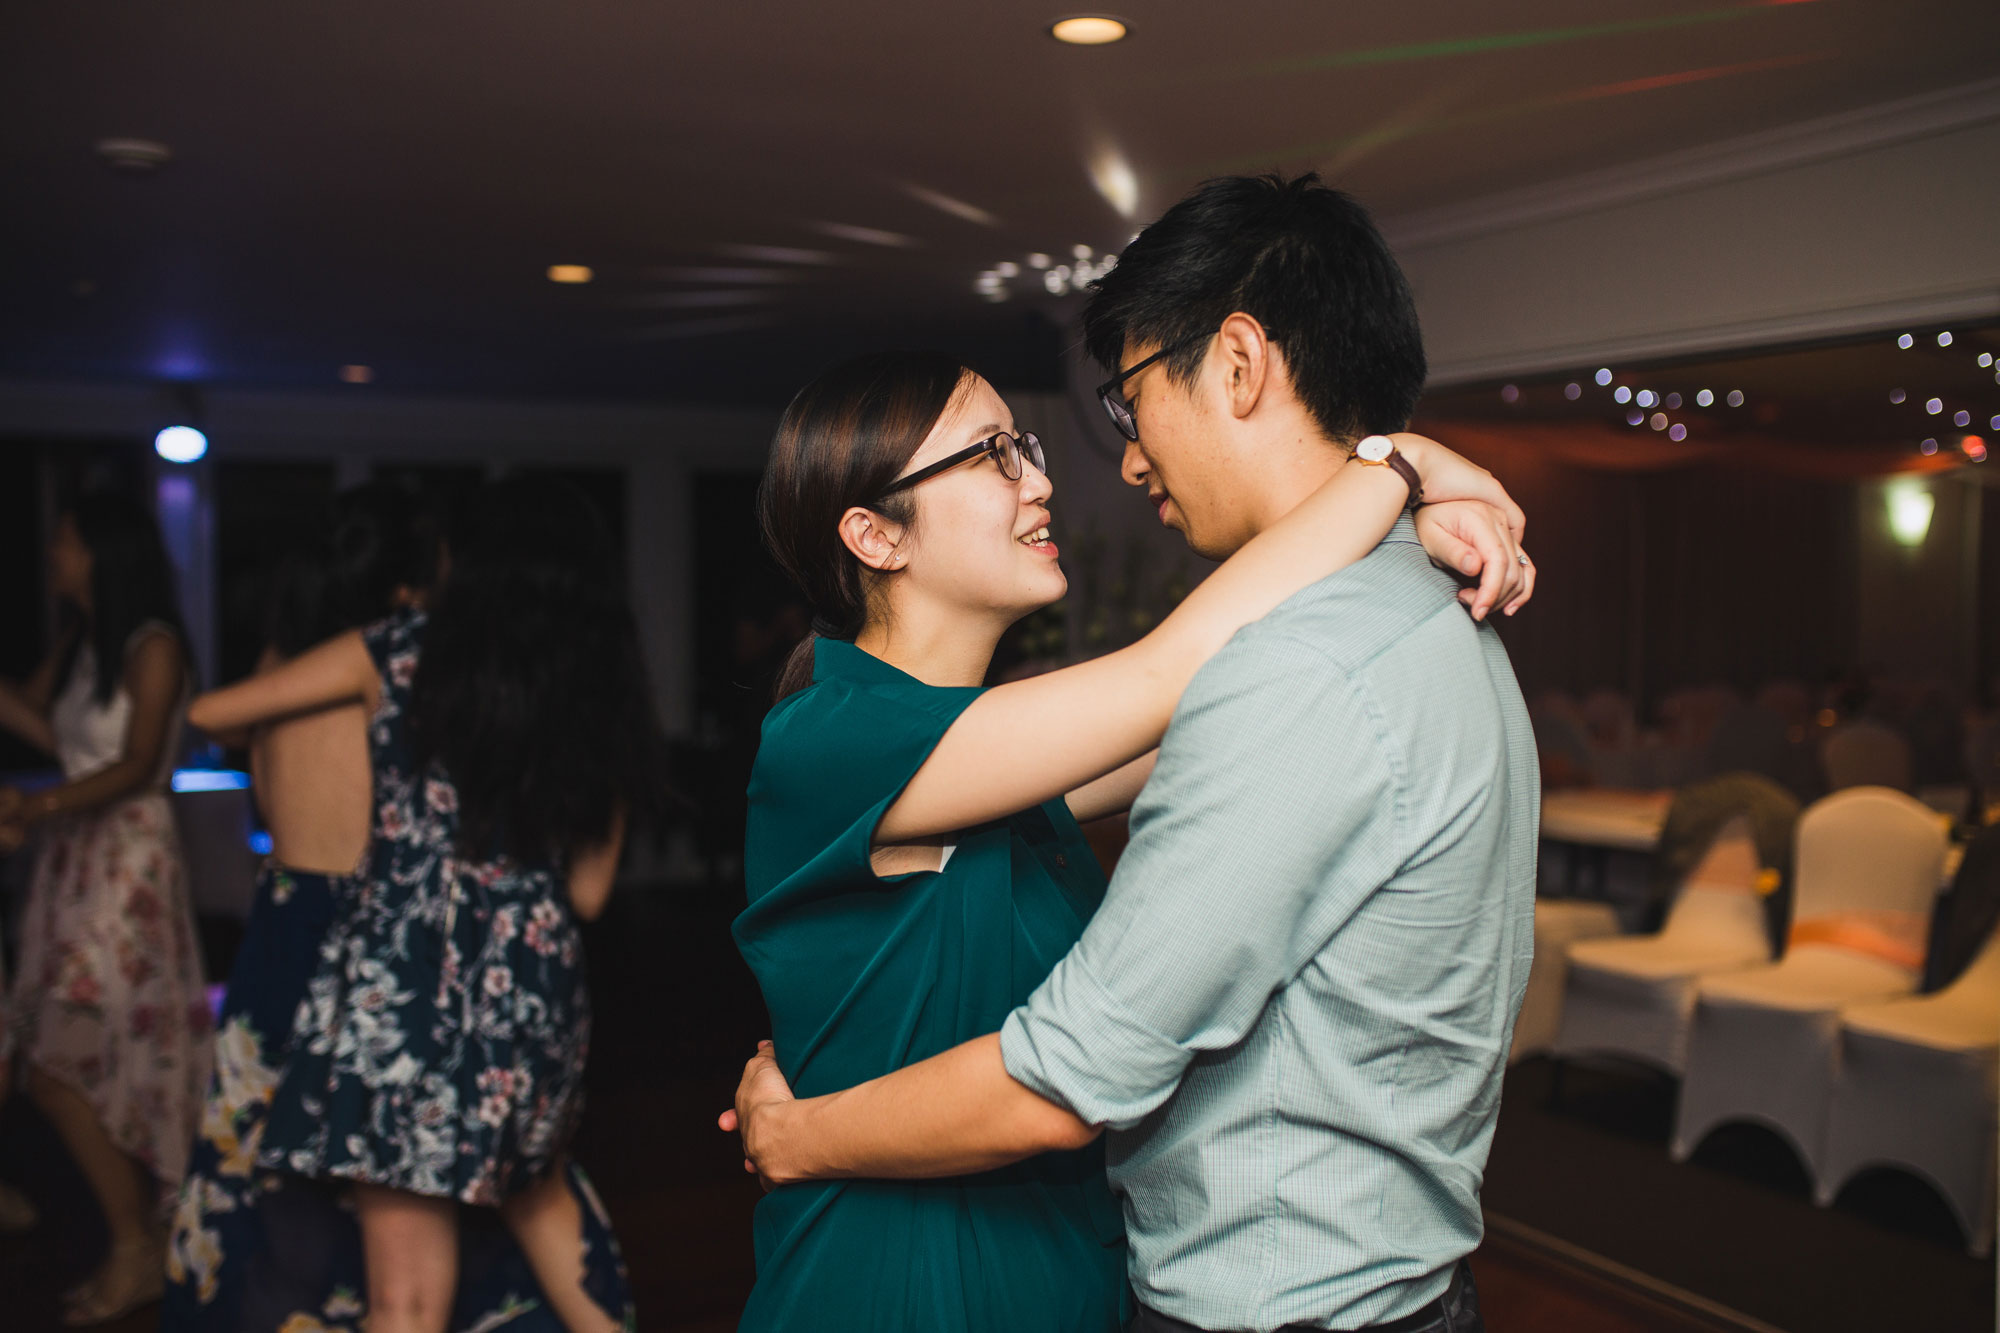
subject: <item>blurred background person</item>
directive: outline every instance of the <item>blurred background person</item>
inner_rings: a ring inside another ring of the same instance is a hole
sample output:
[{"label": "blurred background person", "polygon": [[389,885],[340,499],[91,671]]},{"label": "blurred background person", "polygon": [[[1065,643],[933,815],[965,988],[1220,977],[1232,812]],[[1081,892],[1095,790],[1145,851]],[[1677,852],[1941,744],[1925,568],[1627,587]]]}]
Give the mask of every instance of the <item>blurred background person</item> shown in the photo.
[{"label": "blurred background person", "polygon": [[87,1280],[64,1296],[66,1324],[99,1323],[159,1298],[162,1272],[161,1199],[180,1184],[207,1071],[209,1023],[185,866],[167,794],[193,674],[167,556],[151,512],[121,495],[84,496],[59,518],[48,554],[51,589],[62,605],[64,625],[49,656],[25,686],[0,689],[0,722],[60,761],[62,782],[34,793],[0,787],[0,849],[13,850],[34,830],[40,835],[8,1013],[27,1092],[58,1132],[96,1196],[109,1233],[109,1253]]},{"label": "blurred background person", "polygon": [[471,502],[450,543],[449,569],[434,615],[412,607],[197,702],[196,723],[220,731],[330,706],[359,704],[367,714],[374,806],[365,868],[336,885],[332,919],[280,1070],[255,1157],[262,1167],[353,1184],[366,1272],[370,1330],[441,1330],[454,1323],[462,1205],[495,1210],[522,1249],[557,1318],[574,1333],[630,1325],[630,1296],[609,1224],[565,1154],[578,1119],[590,1020],[578,923],[603,909],[631,818],[651,814],[661,793],[662,750],[630,610],[614,575],[604,532],[583,497],[565,486],[516,479],[491,486]]},{"label": "blurred background person", "polygon": [[[167,1299],[162,1324],[166,1328],[277,1329],[294,1317],[335,1318],[361,1282],[360,1245],[352,1218],[332,1191],[255,1168],[255,1155],[276,1074],[289,1050],[292,1024],[333,911],[335,881],[358,870],[368,850],[371,800],[366,708],[357,698],[216,733],[215,740],[249,751],[257,805],[272,839],[218,1017],[213,1076],[169,1238]],[[281,563],[271,592],[259,676],[333,637],[421,606],[438,567],[435,528],[415,498],[403,487],[378,481],[336,496],[323,525]],[[321,1260],[306,1266],[270,1263],[274,1227],[308,1241]]]}]

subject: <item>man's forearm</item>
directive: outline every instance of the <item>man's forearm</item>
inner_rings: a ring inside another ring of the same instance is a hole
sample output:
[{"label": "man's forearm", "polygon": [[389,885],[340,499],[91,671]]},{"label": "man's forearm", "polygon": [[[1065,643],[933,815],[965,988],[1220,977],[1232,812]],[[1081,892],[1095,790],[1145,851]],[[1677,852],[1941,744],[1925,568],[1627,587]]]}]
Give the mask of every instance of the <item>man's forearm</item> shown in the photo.
[{"label": "man's forearm", "polygon": [[760,1107],[753,1117],[748,1147],[761,1173],[774,1183],[836,1178],[932,1178],[984,1171],[1048,1151],[1081,1147],[1096,1137],[1098,1130],[1020,1084],[1006,1072],[997,1033],[968,1042],[932,1058],[839,1093]]}]

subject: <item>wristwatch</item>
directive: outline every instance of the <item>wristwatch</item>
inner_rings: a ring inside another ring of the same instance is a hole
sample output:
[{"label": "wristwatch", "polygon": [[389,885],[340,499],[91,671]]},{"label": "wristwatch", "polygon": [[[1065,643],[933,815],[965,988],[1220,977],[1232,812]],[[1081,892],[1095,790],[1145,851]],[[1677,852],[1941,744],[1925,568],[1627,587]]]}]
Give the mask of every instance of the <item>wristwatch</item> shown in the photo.
[{"label": "wristwatch", "polygon": [[1389,467],[1402,477],[1409,489],[1408,509],[1414,509],[1423,503],[1422,485],[1420,477],[1412,464],[1396,448],[1387,436],[1378,434],[1365,437],[1354,446],[1353,456],[1355,460],[1367,465]]}]

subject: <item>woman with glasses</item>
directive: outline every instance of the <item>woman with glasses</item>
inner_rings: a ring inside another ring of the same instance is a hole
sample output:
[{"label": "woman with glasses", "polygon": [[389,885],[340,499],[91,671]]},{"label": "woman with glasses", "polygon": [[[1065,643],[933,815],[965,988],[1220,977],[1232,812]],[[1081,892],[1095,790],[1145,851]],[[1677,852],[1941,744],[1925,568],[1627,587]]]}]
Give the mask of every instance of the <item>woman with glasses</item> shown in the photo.
[{"label": "woman with glasses", "polygon": [[[734,931],[768,1004],[779,1065],[801,1098],[839,1091],[995,1030],[1077,940],[1106,885],[1077,822],[1125,811],[1136,796],[1184,686],[1233,633],[1295,592],[1364,556],[1389,532],[1410,493],[1384,469],[1345,466],[1314,496],[1213,573],[1146,639],[1101,659],[987,691],[981,688],[995,645],[1009,625],[1064,595],[1042,449],[985,381],[948,356],[892,352],[858,359],[826,373],[794,398],[778,429],[759,500],[767,545],[814,605],[815,629],[785,669],[752,777],[745,871],[749,902]],[[1120,1210],[1105,1181],[1102,1143],[983,1174],[924,1181],[839,1181],[778,1188],[758,1205],[758,1275],[742,1330],[1111,1332],[1130,1315]],[[1474,612],[1525,601],[1530,582],[1507,518],[1512,504],[1491,477],[1431,441],[1405,434],[1393,441],[1434,501],[1418,517],[1427,548],[1455,568],[1484,573]]]}]

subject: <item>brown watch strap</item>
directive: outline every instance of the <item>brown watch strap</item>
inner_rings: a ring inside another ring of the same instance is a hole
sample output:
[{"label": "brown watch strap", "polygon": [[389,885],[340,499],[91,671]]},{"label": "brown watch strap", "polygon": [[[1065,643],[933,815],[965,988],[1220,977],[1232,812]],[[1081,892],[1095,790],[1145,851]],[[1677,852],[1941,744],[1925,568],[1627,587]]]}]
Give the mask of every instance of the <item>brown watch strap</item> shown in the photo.
[{"label": "brown watch strap", "polygon": [[1423,503],[1422,481],[1415,468],[1399,450],[1392,449],[1385,460],[1387,465],[1400,475],[1409,487],[1409,497],[1407,508],[1413,510]]}]

